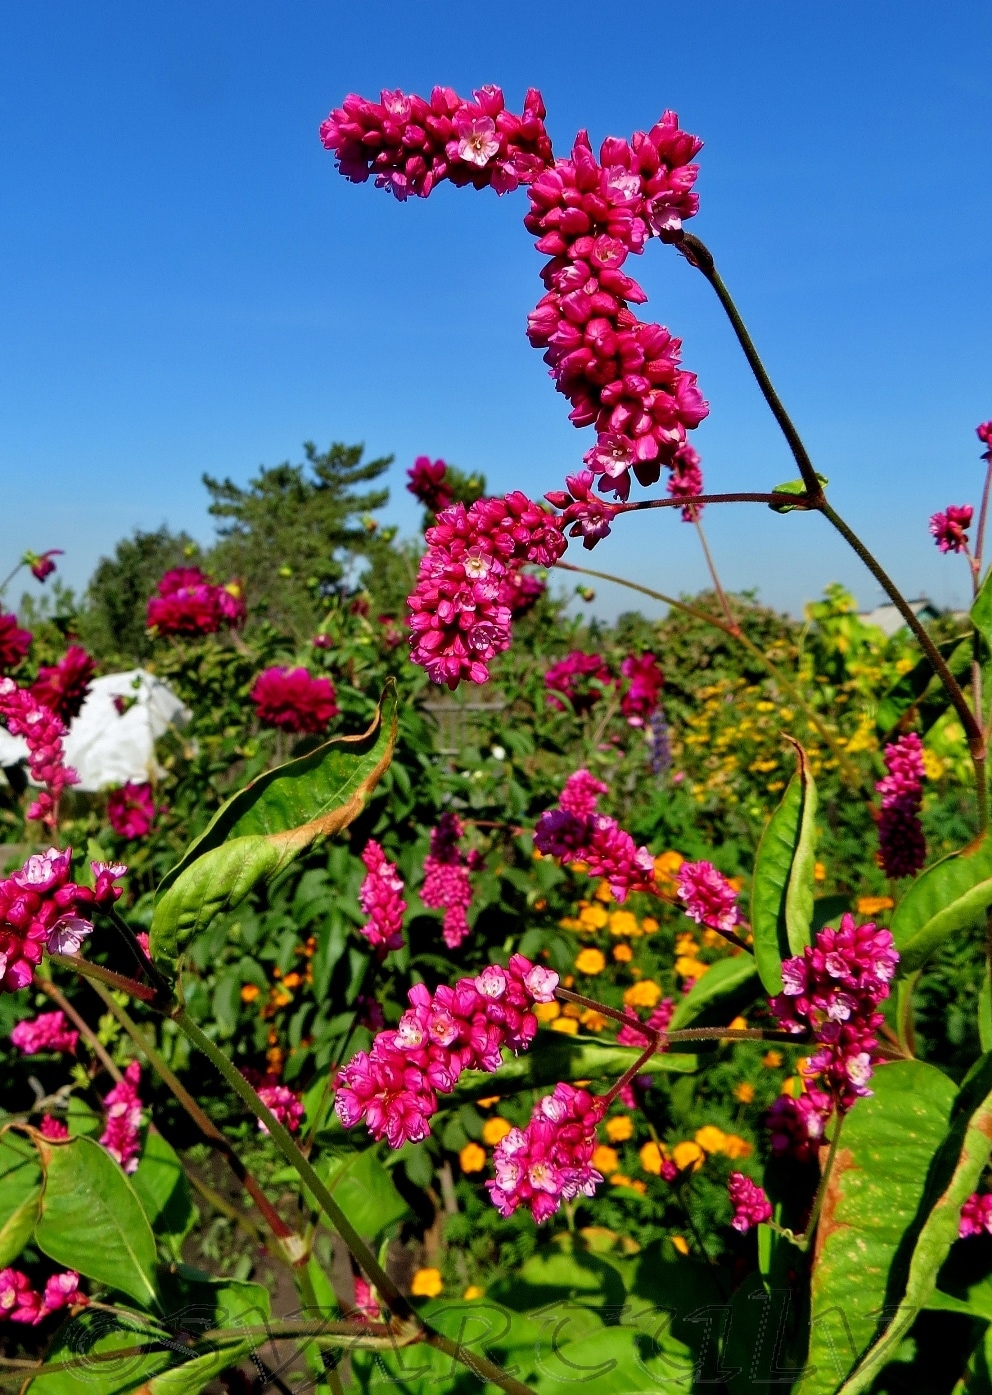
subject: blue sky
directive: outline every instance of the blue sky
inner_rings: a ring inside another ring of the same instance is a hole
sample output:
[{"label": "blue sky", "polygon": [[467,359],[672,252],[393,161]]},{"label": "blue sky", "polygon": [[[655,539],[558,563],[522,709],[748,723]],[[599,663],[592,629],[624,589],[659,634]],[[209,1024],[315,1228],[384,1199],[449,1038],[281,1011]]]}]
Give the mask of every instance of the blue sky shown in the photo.
[{"label": "blue sky", "polygon": [[[697,232],[711,247],[838,507],[872,544],[906,590],[960,605],[967,589],[963,562],[941,558],[926,533],[927,515],[949,502],[977,501],[981,469],[973,426],[992,415],[990,214],[992,210],[992,8],[982,3],[742,3],[646,4],[355,5],[216,0],[160,6],[55,0],[0,11],[0,569],[23,548],[65,548],[64,575],[78,585],[121,535],[165,522],[208,539],[202,471],[246,480],[259,464],[299,458],[303,439],[364,441],[370,453],[396,453],[389,519],[412,532],[418,511],[402,490],[404,468],[422,451],[486,473],[492,488],[554,489],[587,447],[523,333],[542,263],[521,223],[527,200],[447,187],[409,205],[340,178],[316,136],[319,122],[347,91],[501,84],[514,108],[529,84],[542,88],[558,153],[584,125],[595,140],[649,126],[666,106],[704,139]],[[644,313],[677,332],[712,410],[696,435],[709,489],[765,489],[795,474],[707,284],[670,250],[654,243],[635,269],[650,298]],[[725,581],[794,612],[832,578],[846,582],[866,605],[879,591],[822,520],[746,507],[709,510],[705,523]],[[625,520],[592,556],[593,564],[675,593],[705,584],[695,533],[666,511]],[[603,587],[596,607],[609,614],[628,601]]]}]

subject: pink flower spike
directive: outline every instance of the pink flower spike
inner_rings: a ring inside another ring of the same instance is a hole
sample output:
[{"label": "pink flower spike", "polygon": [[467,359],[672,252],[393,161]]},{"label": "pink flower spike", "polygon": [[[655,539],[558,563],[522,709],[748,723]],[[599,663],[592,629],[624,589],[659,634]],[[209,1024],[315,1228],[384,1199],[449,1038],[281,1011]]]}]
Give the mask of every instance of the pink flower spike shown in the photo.
[{"label": "pink flower spike", "polygon": [[739,923],[740,915],[736,902],[738,893],[710,862],[704,861],[683,863],[678,872],[678,895],[684,905],[686,915],[698,924],[717,930],[730,931]]},{"label": "pink flower spike", "polygon": [[387,860],[381,846],[370,838],[362,854],[362,860],[367,870],[359,894],[360,906],[369,919],[359,930],[384,957],[386,952],[401,948],[404,943],[402,929],[407,904],[402,897],[404,885],[395,865]]},{"label": "pink flower spike", "polygon": [[966,551],[968,546],[967,530],[970,526],[973,516],[973,509],[971,505],[956,506],[950,504],[945,511],[936,513],[930,518],[929,529],[942,553]]},{"label": "pink flower spike", "polygon": [[922,868],[926,858],[926,844],[919,813],[922,802],[922,784],[925,774],[922,741],[916,733],[908,733],[886,746],[883,756],[888,774],[875,785],[882,798],[879,819],[879,859],[888,877],[897,878],[913,875]]},{"label": "pink flower spike", "polygon": [[740,1172],[735,1171],[730,1174],[728,1185],[728,1191],[734,1214],[731,1223],[732,1227],[740,1232],[745,1233],[757,1225],[771,1219],[772,1209],[764,1190]]},{"label": "pink flower spike", "polygon": [[78,1042],[79,1033],[75,1030],[67,1029],[63,1012],[59,1011],[40,1014],[35,1019],[25,1019],[17,1023],[10,1035],[11,1042],[25,1055],[32,1055],[45,1051],[74,1053]]},{"label": "pink flower spike", "polygon": [[117,1083],[103,1099],[105,1114],[105,1129],[99,1141],[128,1174],[133,1173],[138,1168],[140,1148],[140,1133],[143,1106],[138,1093],[140,1081],[140,1064],[133,1060],[126,1069],[123,1080]]}]

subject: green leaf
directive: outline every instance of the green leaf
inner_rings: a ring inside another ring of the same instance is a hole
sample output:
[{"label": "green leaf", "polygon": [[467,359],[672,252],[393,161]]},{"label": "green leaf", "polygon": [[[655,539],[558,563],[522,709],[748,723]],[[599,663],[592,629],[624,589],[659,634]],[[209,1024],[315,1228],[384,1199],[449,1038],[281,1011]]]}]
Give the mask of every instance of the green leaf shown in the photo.
[{"label": "green leaf", "polygon": [[962,850],[949,855],[926,870],[910,885],[893,914],[890,927],[900,958],[899,973],[907,973],[920,968],[948,936],[973,924],[992,903],[992,833],[986,832]]},{"label": "green leaf", "polygon": [[[670,1030],[677,1030],[689,1025],[704,1012],[722,1003],[724,999],[735,999],[745,990],[757,988],[758,967],[755,958],[745,952],[716,961],[679,1002],[670,1022]],[[653,1062],[645,1070],[654,1068]]]},{"label": "green leaf", "polygon": [[31,1395],[134,1395],[141,1390],[144,1382],[176,1361],[176,1353],[160,1348],[145,1352],[140,1349],[146,1342],[146,1333],[137,1324],[125,1326],[113,1315],[90,1310],[84,1312],[60,1329],[54,1349],[49,1353],[44,1372],[32,1378],[27,1388]]},{"label": "green leaf", "polygon": [[209,826],[162,882],[149,936],[153,956],[170,964],[189,938],[205,928],[219,913],[235,908],[259,882],[270,880],[320,837],[337,834],[360,814],[391,758],[397,729],[395,684],[389,680],[373,723],[362,736],[335,738],[308,755],[260,776],[221,808]]},{"label": "green leaf", "polygon": [[238,1363],[260,1344],[256,1338],[225,1345],[152,1377],[135,1395],[199,1395],[220,1372]]},{"label": "green leaf", "polygon": [[139,1165],[130,1179],[154,1233],[171,1247],[176,1258],[182,1243],[195,1221],[196,1215],[189,1184],[179,1158],[172,1146],[157,1131],[149,1130]]},{"label": "green leaf", "polygon": [[84,1136],[65,1144],[38,1144],[46,1177],[40,1218],[35,1229],[35,1240],[41,1250],[53,1260],[124,1293],[145,1307],[156,1305],[155,1274],[156,1253],[154,1236],[133,1186],[118,1165],[99,1144]]},{"label": "green leaf", "polygon": [[964,1201],[974,1192],[992,1151],[992,1055],[987,1055],[975,1066],[959,1092],[951,1127],[929,1183],[926,1217],[913,1246],[904,1289],[897,1310],[892,1314],[890,1293],[885,1316],[890,1319],[883,1331],[842,1388],[842,1395],[859,1395],[871,1385],[875,1376],[895,1353],[923,1308],[927,1307],[935,1292],[937,1275],[958,1235],[960,1213]]},{"label": "green leaf", "polygon": [[[774,486],[773,492],[777,494],[790,495],[801,495],[806,493],[806,483],[801,479],[790,481]],[[769,508],[778,513],[787,513],[793,511],[796,506],[788,503],[776,501],[769,503]],[[827,487],[829,480],[817,472],[816,477],[822,487]]]},{"label": "green leaf", "polygon": [[954,1083],[934,1068],[918,1061],[901,1061],[879,1067],[872,1080],[873,1096],[859,1100],[844,1122],[835,1164],[827,1190],[817,1236],[816,1260],[811,1281],[811,1327],[807,1377],[796,1386],[796,1395],[832,1395],[856,1366],[875,1336],[881,1310],[900,1296],[889,1292],[890,1272],[923,1203],[928,1173],[947,1130],[956,1094]]},{"label": "green leaf", "polygon": [[983,1052],[992,1051],[992,985],[988,966],[986,966],[979,996],[978,1009],[978,1025],[980,1044]]},{"label": "green leaf", "polygon": [[33,1145],[9,1135],[0,1136],[0,1268],[8,1266],[17,1256],[30,1238],[38,1215],[42,1186],[42,1175]]},{"label": "green leaf", "polygon": [[[908,712],[915,707],[923,733],[927,732],[947,709],[950,700],[940,679],[936,677],[930,658],[923,656],[910,671],[903,675],[880,699],[876,712],[876,729],[880,739],[884,740]],[[973,657],[973,646],[970,638],[957,636],[937,644],[938,651],[945,660],[953,676],[960,682],[969,676]]]},{"label": "green leaf", "polygon": [[410,1208],[396,1188],[389,1172],[378,1158],[374,1149],[368,1149],[344,1158],[330,1157],[318,1168],[318,1172],[352,1224],[362,1236],[372,1239],[410,1213]]},{"label": "green leaf", "polygon": [[992,650],[992,568],[986,574],[971,608],[970,617],[975,629],[982,637],[988,647]]},{"label": "green leaf", "polygon": [[797,769],[761,838],[755,863],[751,904],[751,915],[755,957],[763,986],[770,995],[781,993],[783,985],[781,963],[784,958],[800,954],[809,943],[814,904],[814,853],[816,789],[803,748],[792,740],[797,756]]}]

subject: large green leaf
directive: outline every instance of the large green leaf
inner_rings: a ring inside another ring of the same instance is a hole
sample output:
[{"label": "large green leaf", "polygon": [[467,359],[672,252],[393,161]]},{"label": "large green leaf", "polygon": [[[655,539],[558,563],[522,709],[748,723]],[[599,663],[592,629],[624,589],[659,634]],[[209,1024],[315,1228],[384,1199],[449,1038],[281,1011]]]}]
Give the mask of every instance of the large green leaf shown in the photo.
[{"label": "large green leaf", "polygon": [[27,1388],[31,1395],[136,1395],[149,1378],[173,1365],[177,1359],[175,1353],[156,1343],[153,1349],[141,1350],[148,1345],[144,1331],[136,1326],[124,1326],[114,1315],[91,1310],[84,1312],[62,1327],[55,1346],[48,1356],[46,1370],[32,1378]]},{"label": "large green leaf", "polygon": [[903,1061],[878,1067],[871,1084],[876,1094],[859,1101],[846,1118],[817,1233],[811,1288],[811,1331],[807,1372],[795,1395],[832,1395],[856,1366],[876,1336],[881,1311],[902,1296],[890,1292],[891,1270],[923,1203],[930,1168],[948,1128],[956,1093],[954,1083],[934,1068],[918,1061]]},{"label": "large green leaf", "polygon": [[942,859],[917,877],[907,890],[893,914],[890,929],[900,954],[899,973],[908,973],[920,968],[948,936],[973,924],[992,903],[992,833],[987,832],[965,848]]},{"label": "large green leaf", "polygon": [[257,1340],[244,1339],[240,1342],[218,1345],[218,1349],[203,1354],[152,1377],[135,1395],[199,1395],[221,1371],[236,1365],[258,1345]]},{"label": "large green leaf", "polygon": [[922,1309],[929,1306],[935,1292],[938,1273],[958,1235],[961,1208],[965,1200],[974,1192],[992,1150],[992,1055],[985,1056],[972,1071],[959,1092],[950,1129],[929,1182],[927,1215],[913,1246],[903,1294],[894,1315],[888,1306],[886,1316],[891,1317],[880,1336],[842,1387],[843,1395],[858,1395],[869,1388],[875,1376],[894,1355]]},{"label": "large green leaf", "polygon": [[395,684],[389,680],[373,723],[362,736],[335,738],[308,755],[260,776],[221,808],[203,834],[164,879],[153,916],[150,937],[152,955],[170,964],[187,939],[206,927],[217,914],[235,908],[259,882],[270,880],[318,838],[338,833],[359,815],[390,761],[397,729]]},{"label": "large green leaf", "polygon": [[[936,677],[930,659],[924,655],[910,671],[902,676],[880,699],[876,712],[876,728],[880,738],[884,740],[910,710],[915,708],[923,732],[927,732],[947,709],[950,700],[940,679]],[[960,683],[966,679],[970,671],[973,655],[973,647],[970,639],[957,636],[936,645],[953,675]]]},{"label": "large green leaf", "polygon": [[992,649],[992,568],[986,574],[971,608],[970,615],[972,623],[987,645]]},{"label": "large green leaf", "polygon": [[17,1256],[30,1238],[38,1215],[42,1188],[42,1175],[33,1145],[8,1133],[0,1138],[0,1268],[8,1266]]},{"label": "large green leaf", "polygon": [[379,1159],[374,1149],[367,1150],[344,1158],[329,1157],[317,1170],[359,1234],[371,1238],[378,1236],[388,1227],[409,1214],[410,1208],[394,1185],[390,1174]]},{"label": "large green leaf", "polygon": [[679,1002],[670,1022],[670,1031],[685,1028],[704,1013],[716,1007],[725,1000],[737,1000],[743,992],[757,987],[758,969],[755,958],[744,952],[716,961]]},{"label": "large green leaf", "polygon": [[179,1158],[172,1146],[155,1130],[149,1130],[139,1165],[131,1179],[132,1183],[154,1232],[178,1257],[179,1248],[194,1223],[196,1214],[188,1181]]},{"label": "large green leaf", "polygon": [[34,1232],[37,1246],[53,1260],[124,1293],[146,1308],[156,1306],[155,1279],[156,1250],[153,1233],[133,1186],[119,1166],[99,1144],[84,1136],[65,1144],[39,1145],[46,1176],[41,1215]]},{"label": "large green leaf", "polygon": [[751,916],[755,958],[762,983],[769,994],[781,993],[783,985],[781,965],[783,959],[801,953],[809,943],[813,913],[816,789],[803,748],[793,741],[796,750],[797,769],[762,836],[755,863],[751,904]]}]

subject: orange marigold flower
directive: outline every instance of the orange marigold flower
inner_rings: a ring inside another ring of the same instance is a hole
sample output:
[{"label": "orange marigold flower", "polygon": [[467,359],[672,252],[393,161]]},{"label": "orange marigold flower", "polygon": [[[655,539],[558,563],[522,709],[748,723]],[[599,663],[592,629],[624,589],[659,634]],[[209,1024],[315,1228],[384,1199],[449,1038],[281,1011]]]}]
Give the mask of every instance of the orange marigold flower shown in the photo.
[{"label": "orange marigold flower", "polygon": [[240,994],[241,1000],[246,1003],[250,1003],[256,1000],[260,994],[260,990],[258,986],[252,983],[249,983],[242,986]]},{"label": "orange marigold flower", "polygon": [[470,1301],[478,1299],[484,1296],[485,1290],[481,1287],[477,1285],[470,1285],[464,1290],[463,1297],[463,1301]]},{"label": "orange marigold flower", "polygon": [[533,1011],[539,1021],[548,1022],[552,1022],[561,1015],[561,1004],[555,1000],[550,1002],[534,1004]]},{"label": "orange marigold flower", "polygon": [[466,1174],[480,1172],[485,1167],[487,1155],[484,1148],[474,1142],[470,1142],[459,1151],[459,1162],[462,1172]]},{"label": "orange marigold flower", "polygon": [[891,897],[886,896],[868,897],[858,898],[857,909],[859,915],[871,917],[879,913],[893,908],[895,903]]},{"label": "orange marigold flower", "polygon": [[643,979],[624,991],[623,998],[624,1005],[628,1007],[655,1007],[661,998],[662,991],[658,984],[650,979]]},{"label": "orange marigold flower", "polygon": [[595,1009],[589,1008],[582,1011],[580,1019],[582,1025],[590,1031],[595,1032],[602,1031],[605,1027],[607,1023],[606,1017]]},{"label": "orange marigold flower", "polygon": [[631,1179],[624,1175],[618,1172],[609,1177],[610,1184],[616,1186],[624,1186],[633,1190],[642,1195],[646,1195],[647,1187],[645,1183],[638,1179]]},{"label": "orange marigold flower", "polygon": [[612,955],[614,960],[619,963],[625,963],[630,962],[633,958],[633,951],[629,945],[625,943],[615,945],[612,951]]},{"label": "orange marigold flower", "polygon": [[685,1238],[680,1235],[675,1235],[670,1237],[674,1247],[679,1254],[686,1256],[689,1254],[689,1246]]},{"label": "orange marigold flower", "polygon": [[512,1126],[509,1121],[501,1116],[494,1116],[485,1122],[482,1129],[482,1139],[488,1145],[494,1147],[511,1131]]},{"label": "orange marigold flower", "polygon": [[606,1120],[605,1129],[608,1139],[612,1142],[622,1142],[631,1138],[635,1132],[633,1122],[629,1115],[624,1114],[612,1117]]},{"label": "orange marigold flower", "polygon": [[593,1167],[605,1175],[617,1170],[619,1163],[619,1156],[615,1149],[607,1145],[600,1144],[594,1150],[591,1161]]},{"label": "orange marigold flower", "polygon": [[575,968],[581,973],[588,976],[595,976],[602,972],[606,964],[605,956],[598,948],[584,948],[577,956],[575,960]]},{"label": "orange marigold flower", "polygon": [[630,911],[620,910],[612,913],[609,917],[609,928],[611,935],[619,937],[637,937],[640,933],[636,918]]},{"label": "orange marigold flower", "polygon": [[662,1162],[668,1158],[668,1150],[654,1141],[644,1144],[639,1151],[639,1158],[642,1169],[646,1172],[653,1175],[660,1175]]},{"label": "orange marigold flower", "polygon": [[418,1297],[437,1297],[443,1290],[443,1281],[440,1271],[435,1268],[421,1268],[414,1273],[411,1283],[411,1295]]},{"label": "orange marigold flower", "polygon": [[772,1048],[762,1057],[762,1064],[767,1067],[772,1068],[780,1068],[783,1062],[783,1056],[781,1052]]},{"label": "orange marigold flower", "polygon": [[731,1159],[737,1159],[749,1156],[753,1150],[751,1143],[737,1135],[731,1134],[726,1136],[722,1151],[724,1155]]},{"label": "orange marigold flower", "polygon": [[749,1082],[745,1081],[738,1084],[735,1088],[733,1093],[736,1099],[742,1103],[749,1104],[753,1102],[755,1095],[755,1087]]},{"label": "orange marigold flower", "polygon": [[561,1032],[566,1034],[575,1035],[578,1031],[578,1023],[573,1018],[561,1016],[551,1023],[552,1030]]},{"label": "orange marigold flower", "polygon": [[698,1170],[702,1165],[705,1157],[703,1150],[697,1142],[688,1140],[675,1145],[672,1151],[672,1159],[680,1171],[690,1168],[694,1171]]},{"label": "orange marigold flower", "polygon": [[727,1136],[717,1127],[713,1125],[707,1125],[697,1130],[694,1136],[697,1144],[707,1153],[718,1153],[723,1151]]}]

